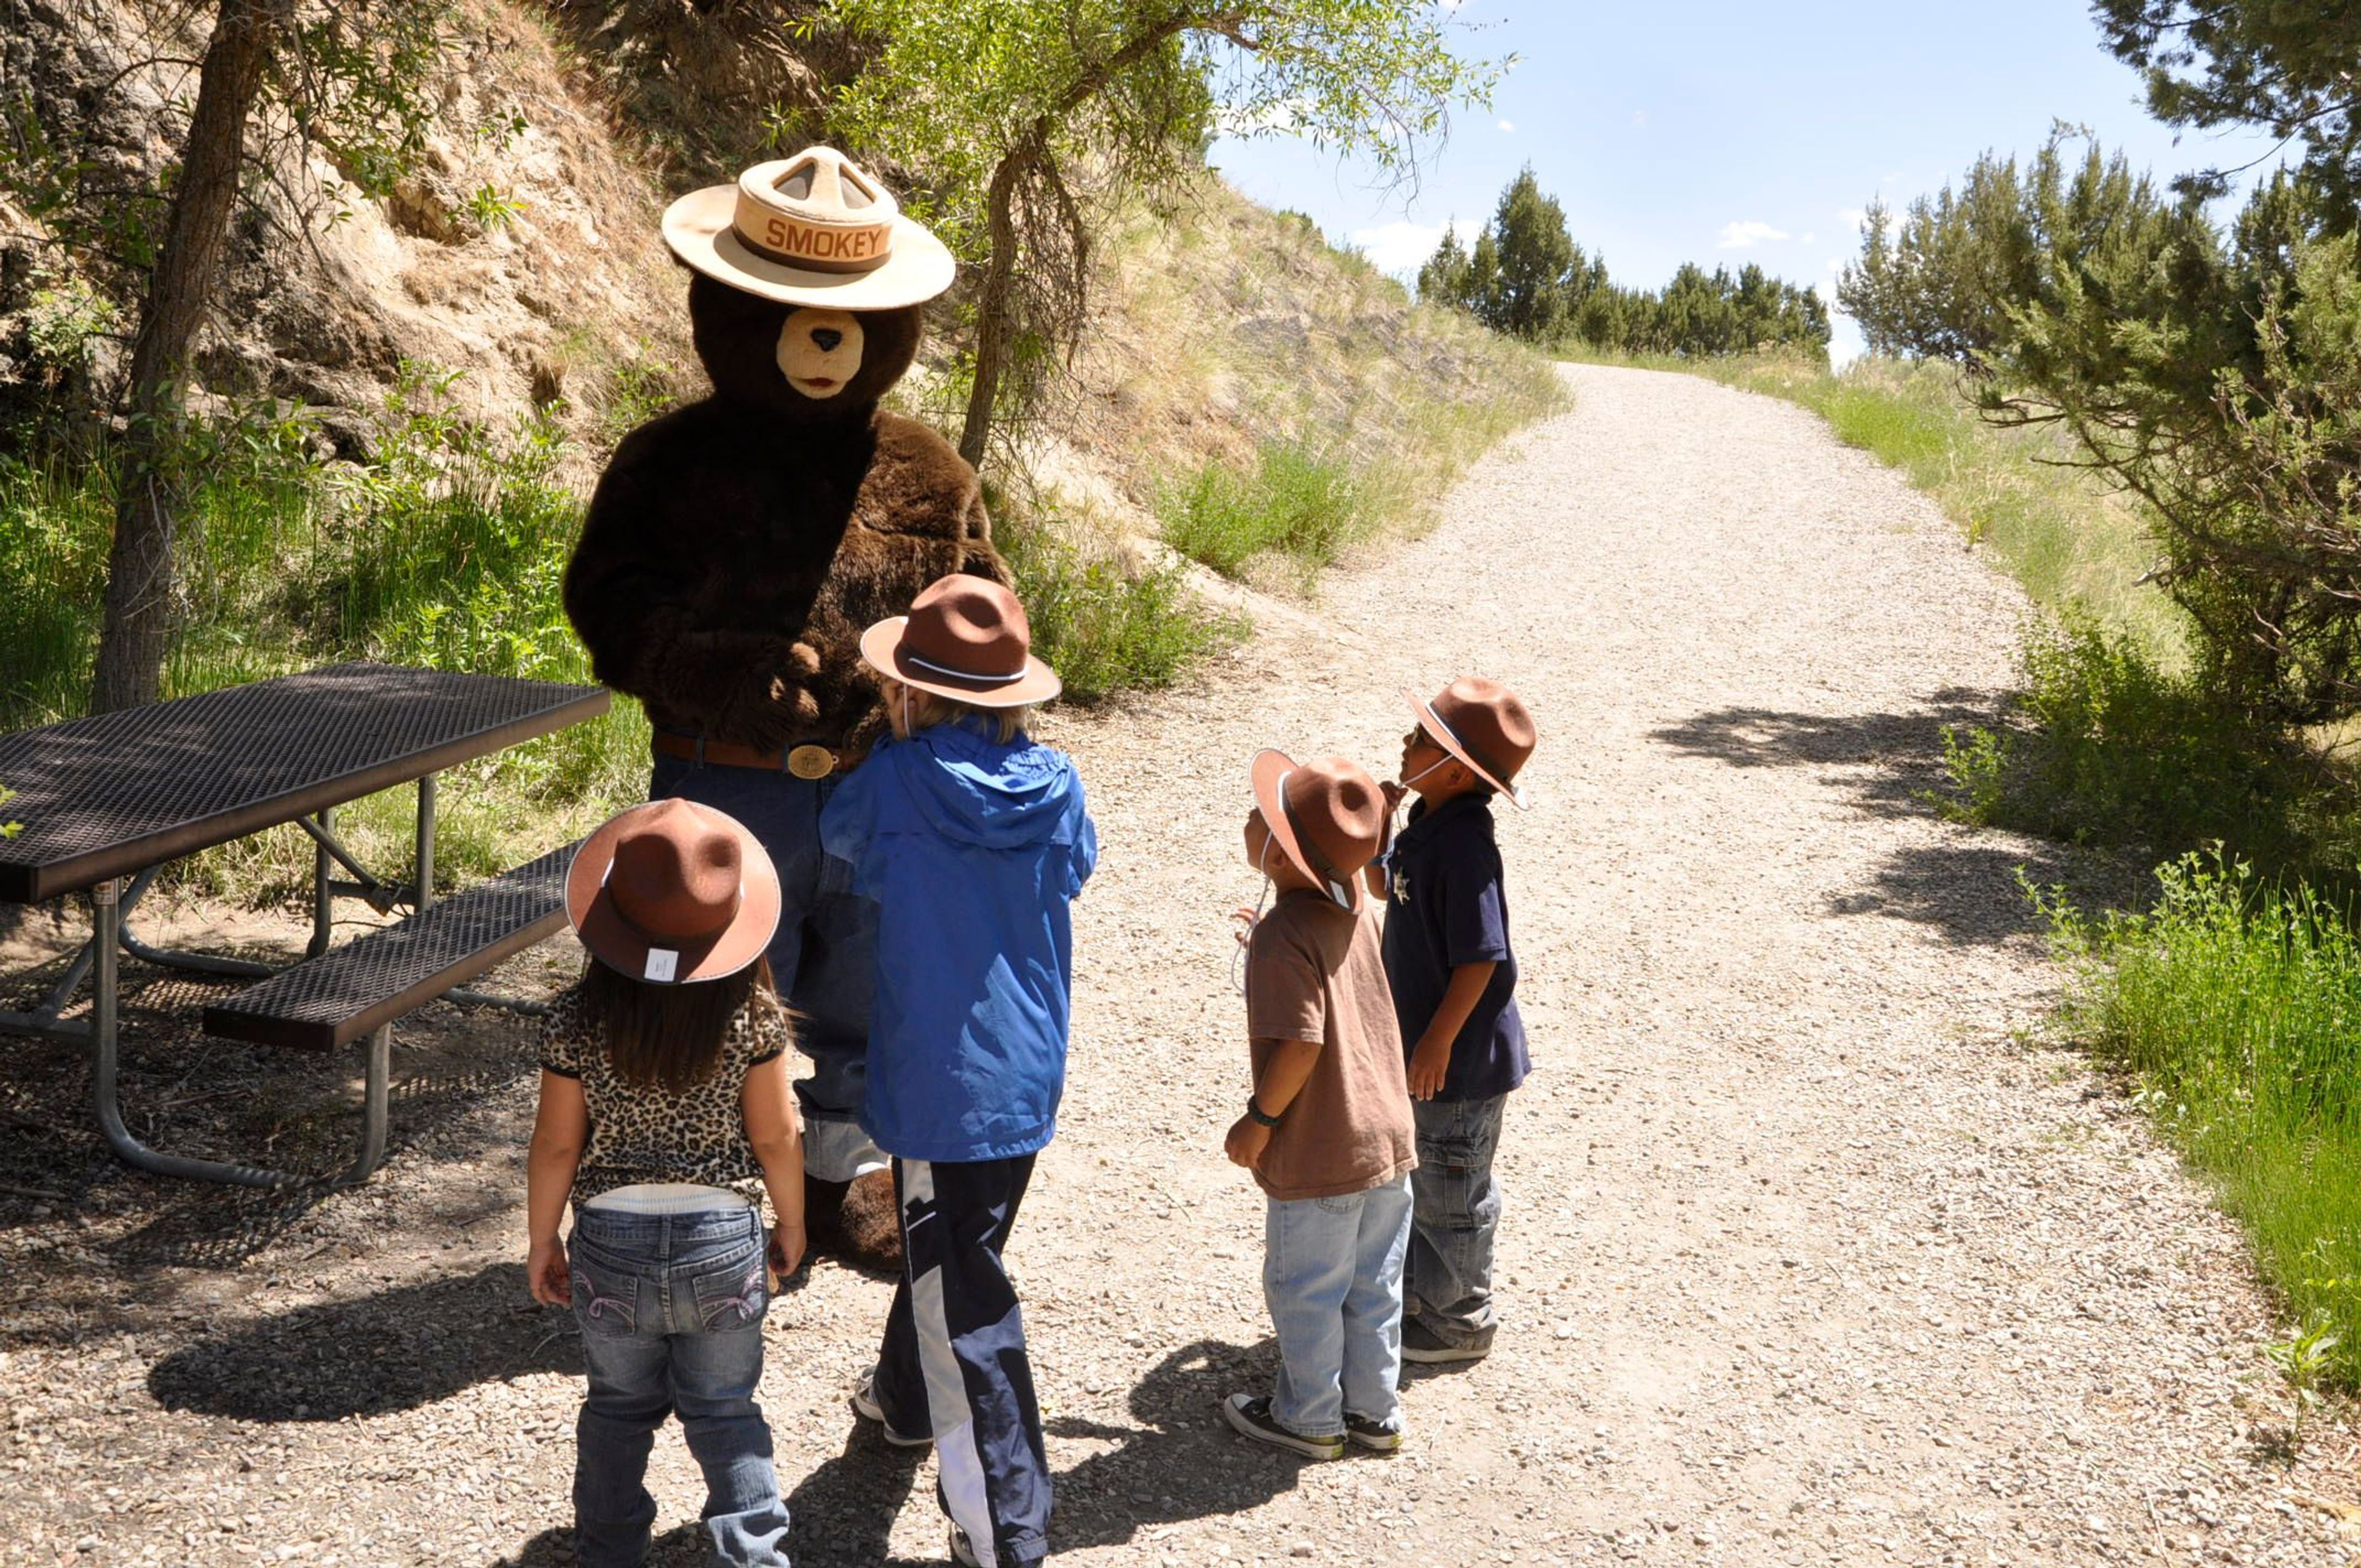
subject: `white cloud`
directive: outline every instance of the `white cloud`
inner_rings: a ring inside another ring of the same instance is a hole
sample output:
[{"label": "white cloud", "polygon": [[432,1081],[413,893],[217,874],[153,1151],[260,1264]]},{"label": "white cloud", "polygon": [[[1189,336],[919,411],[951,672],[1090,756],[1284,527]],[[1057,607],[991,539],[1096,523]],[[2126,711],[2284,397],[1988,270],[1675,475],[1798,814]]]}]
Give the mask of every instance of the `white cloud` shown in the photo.
[{"label": "white cloud", "polygon": [[1447,224],[1423,225],[1405,220],[1397,220],[1378,226],[1352,231],[1349,237],[1353,246],[1383,272],[1393,274],[1413,273],[1430,258],[1442,241],[1446,231],[1455,229],[1464,244],[1470,244],[1477,225],[1458,220]]},{"label": "white cloud", "polygon": [[1634,126],[1644,126],[1647,123],[1647,113],[1643,110],[1634,110],[1630,118],[1630,123]]},{"label": "white cloud", "polygon": [[1504,133],[1513,133],[1515,128],[1513,123],[1504,118],[1498,121],[1498,128]]},{"label": "white cloud", "polygon": [[1717,244],[1719,248],[1749,248],[1762,243],[1784,240],[1790,237],[1786,233],[1767,223],[1755,220],[1732,221],[1724,226],[1719,234]]},{"label": "white cloud", "polygon": [[1814,244],[1817,236],[1813,231],[1807,231],[1800,236],[1800,243],[1806,245]]},{"label": "white cloud", "polygon": [[1861,232],[1866,228],[1867,215],[1865,209],[1856,208],[1839,209],[1836,215],[1840,223],[1855,232]]}]

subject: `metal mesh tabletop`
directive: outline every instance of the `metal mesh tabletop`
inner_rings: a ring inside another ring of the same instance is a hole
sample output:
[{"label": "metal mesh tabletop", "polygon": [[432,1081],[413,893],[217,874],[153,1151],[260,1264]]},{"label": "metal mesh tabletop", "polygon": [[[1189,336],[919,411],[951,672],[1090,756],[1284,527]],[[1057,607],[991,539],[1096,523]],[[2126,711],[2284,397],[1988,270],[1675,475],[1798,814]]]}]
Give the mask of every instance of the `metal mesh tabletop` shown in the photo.
[{"label": "metal mesh tabletop", "polygon": [[0,736],[0,781],[16,793],[5,809],[24,828],[0,844],[0,899],[35,903],[388,788],[597,715],[609,706],[605,690],[589,686],[355,663]]},{"label": "metal mesh tabletop", "polygon": [[548,936],[566,923],[565,882],[579,840],[434,905],[427,912],[364,937],[261,982],[204,1011],[209,1033],[294,1048],[327,1049],[350,1043]]}]

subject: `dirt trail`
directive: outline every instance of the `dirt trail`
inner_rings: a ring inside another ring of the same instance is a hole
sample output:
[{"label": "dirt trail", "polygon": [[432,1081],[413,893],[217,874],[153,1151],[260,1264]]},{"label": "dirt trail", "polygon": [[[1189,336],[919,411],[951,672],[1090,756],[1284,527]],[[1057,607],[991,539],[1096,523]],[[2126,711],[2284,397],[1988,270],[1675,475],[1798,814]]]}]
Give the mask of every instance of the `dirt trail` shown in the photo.
[{"label": "dirt trail", "polygon": [[[2238,1240],[2112,1089],[2018,1038],[2054,986],[2014,875],[2062,876],[2050,846],[1946,826],[1924,809],[1944,723],[1986,712],[2008,678],[2018,598],[1919,496],[1798,410],[1677,376],[1575,367],[1577,407],[1480,466],[1433,534],[1327,584],[1325,630],[1277,621],[1206,690],[1057,725],[1091,786],[1105,856],[1078,915],[1078,1022],[1071,1095],[1012,1253],[1021,1272],[1059,1486],[1058,1560],[1105,1563],[2344,1563],[2353,1549],[2306,1499],[2353,1495],[2330,1444],[2283,1468],[2247,1434],[2279,1402],[2258,1352],[2270,1329]],[[1406,1455],[1306,1466],[1252,1449],[1219,1424],[1216,1399],[1267,1379],[1271,1355],[1258,1288],[1260,1201],[1218,1151],[1246,1080],[1224,912],[1255,893],[1235,853],[1247,755],[1261,743],[1387,762],[1407,721],[1395,692],[1465,671],[1511,680],[1543,726],[1529,815],[1501,814],[1535,1075],[1511,1102],[1504,1145],[1503,1332],[1488,1362],[1411,1380]],[[522,1148],[530,1080],[513,1071],[401,1149],[377,1187],[277,1221],[220,1266],[154,1270],[104,1337],[55,1321],[6,1353],[19,1431],[0,1561],[560,1563],[577,1370],[564,1320],[520,1305]],[[930,1469],[856,1430],[842,1396],[872,1347],[886,1288],[826,1266],[775,1308],[765,1388],[805,1565],[941,1561]],[[655,1466],[667,1563],[694,1563],[694,1472],[670,1436]]]}]

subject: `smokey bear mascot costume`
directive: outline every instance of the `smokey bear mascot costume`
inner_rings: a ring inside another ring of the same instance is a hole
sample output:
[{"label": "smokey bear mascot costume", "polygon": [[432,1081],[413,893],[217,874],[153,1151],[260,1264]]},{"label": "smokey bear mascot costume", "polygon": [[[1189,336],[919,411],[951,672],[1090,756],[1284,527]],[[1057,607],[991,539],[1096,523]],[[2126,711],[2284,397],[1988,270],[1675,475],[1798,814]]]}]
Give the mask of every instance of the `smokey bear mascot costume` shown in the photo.
[{"label": "smokey bear mascot costume", "polygon": [[915,359],[924,304],[953,281],[953,258],[873,177],[832,149],[817,147],[678,200],[664,217],[664,240],[687,269],[694,343],[714,392],[631,432],[598,484],[565,583],[565,603],[602,683],[642,700],[655,731],[651,797],[683,796],[742,820],[767,848],[784,883],[784,915],[767,955],[779,992],[800,1014],[796,1036],[815,1071],[801,1081],[812,1239],[876,1268],[899,1267],[899,1233],[886,1159],[857,1126],[875,968],[875,905],[853,896],[818,848],[818,821],[824,802],[884,726],[873,682],[858,659],[857,636],[871,622],[903,612],[930,581],[961,570],[1005,583],[972,468],[930,429],[877,406]]}]

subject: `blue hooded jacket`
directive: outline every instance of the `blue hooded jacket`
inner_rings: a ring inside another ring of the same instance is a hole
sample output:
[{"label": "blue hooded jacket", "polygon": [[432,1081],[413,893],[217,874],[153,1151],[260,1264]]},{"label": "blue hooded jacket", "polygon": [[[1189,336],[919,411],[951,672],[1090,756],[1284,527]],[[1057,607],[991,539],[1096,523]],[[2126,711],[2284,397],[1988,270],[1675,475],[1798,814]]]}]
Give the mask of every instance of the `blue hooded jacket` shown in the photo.
[{"label": "blue hooded jacket", "polygon": [[962,1163],[1034,1153],[1049,1141],[1063,1085],[1071,1005],[1071,904],[1096,862],[1096,840],[1079,777],[1066,754],[1023,738],[1005,745],[968,721],[933,725],[907,740],[884,740],[831,795],[819,823],[824,852],[850,866],[852,890],[879,903],[878,971],[861,1124],[883,1149],[905,1158]]}]

